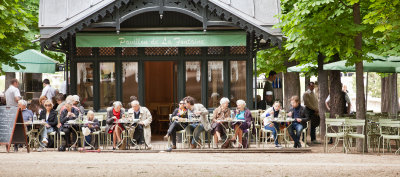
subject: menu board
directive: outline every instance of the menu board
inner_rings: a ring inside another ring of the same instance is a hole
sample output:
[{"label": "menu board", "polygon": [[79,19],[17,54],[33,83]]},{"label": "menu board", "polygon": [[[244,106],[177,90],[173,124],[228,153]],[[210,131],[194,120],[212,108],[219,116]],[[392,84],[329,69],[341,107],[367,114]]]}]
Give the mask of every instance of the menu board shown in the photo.
[{"label": "menu board", "polygon": [[[7,145],[7,151],[9,151],[10,145],[13,144],[27,144],[25,129],[23,122],[22,114],[19,108],[15,107],[10,107],[0,106],[0,144],[4,144]],[[28,151],[29,153],[29,149],[28,147]]]}]

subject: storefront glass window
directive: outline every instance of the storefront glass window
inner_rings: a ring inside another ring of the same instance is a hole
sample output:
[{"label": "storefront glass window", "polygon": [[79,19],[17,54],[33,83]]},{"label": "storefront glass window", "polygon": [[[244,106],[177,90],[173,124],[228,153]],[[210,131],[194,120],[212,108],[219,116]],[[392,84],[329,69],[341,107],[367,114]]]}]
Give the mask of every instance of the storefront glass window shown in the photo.
[{"label": "storefront glass window", "polygon": [[201,62],[199,61],[192,61],[190,62],[186,62],[186,96],[191,96],[196,99],[197,103],[201,103]]},{"label": "storefront glass window", "polygon": [[208,78],[207,76],[208,82],[208,88],[207,92],[208,102],[208,107],[211,108],[215,108],[219,106],[219,101],[223,96],[223,82],[224,84],[223,75],[223,61],[209,61],[208,64]]},{"label": "storefront glass window", "polygon": [[86,109],[92,109],[94,104],[93,99],[93,63],[77,63],[77,94],[80,96],[81,100],[81,105]]},{"label": "storefront glass window", "polygon": [[122,82],[123,104],[125,108],[129,108],[132,106],[128,103],[130,103],[130,97],[132,96],[136,96],[134,97],[138,98],[138,62],[123,62],[122,65]]},{"label": "storefront glass window", "polygon": [[100,109],[105,109],[110,106],[112,105],[112,104],[116,99],[116,82],[115,63],[113,62],[101,62],[100,65]]},{"label": "storefront glass window", "polygon": [[230,78],[230,94],[231,107],[236,107],[236,101],[240,99],[247,101],[246,100],[246,61],[230,61],[230,73],[231,71]]}]

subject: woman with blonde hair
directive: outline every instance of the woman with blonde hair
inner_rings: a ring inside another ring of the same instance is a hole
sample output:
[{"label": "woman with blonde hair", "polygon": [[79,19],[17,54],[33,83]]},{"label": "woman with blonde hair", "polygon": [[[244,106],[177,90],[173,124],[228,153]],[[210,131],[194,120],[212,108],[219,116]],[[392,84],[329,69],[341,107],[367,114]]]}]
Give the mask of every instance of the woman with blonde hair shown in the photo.
[{"label": "woman with blonde hair", "polygon": [[53,106],[54,106],[51,100],[47,100],[43,101],[44,108],[45,106],[45,109],[40,112],[39,119],[45,122],[44,127],[41,133],[42,139],[42,143],[44,143],[44,145],[41,145],[38,150],[38,152],[41,152],[42,151],[44,146],[47,145],[48,141],[47,138],[47,134],[53,132],[57,130],[58,119],[57,118],[57,113],[54,109],[53,111]]},{"label": "woman with blonde hair", "polygon": [[40,103],[39,111],[39,115],[41,111],[44,110],[45,110],[45,106],[44,105],[46,100],[48,100],[46,96],[41,96],[39,99],[39,105]]}]

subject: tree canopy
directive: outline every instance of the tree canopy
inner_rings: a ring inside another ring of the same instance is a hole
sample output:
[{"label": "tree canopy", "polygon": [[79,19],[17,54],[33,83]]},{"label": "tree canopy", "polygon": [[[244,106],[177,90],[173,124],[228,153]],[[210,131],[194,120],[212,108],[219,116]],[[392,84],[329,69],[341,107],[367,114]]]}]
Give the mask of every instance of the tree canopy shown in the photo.
[{"label": "tree canopy", "polygon": [[[11,57],[25,50],[30,49],[34,49],[39,50],[40,46],[36,43],[32,43],[31,41],[38,37],[39,33],[38,20],[39,12],[39,0],[0,0],[0,65],[5,64],[13,67],[17,69],[23,66],[16,64],[16,59]],[[64,59],[64,55],[59,53],[51,52],[45,52],[45,54],[54,59],[63,63]]]},{"label": "tree canopy", "polygon": [[[333,55],[338,54],[341,60],[346,60],[350,66],[357,62],[371,59],[365,54],[371,52],[383,55],[391,55],[400,56],[400,47],[398,44],[400,37],[400,5],[399,0],[376,0],[372,1],[362,0],[303,0],[297,1],[283,0],[281,3],[282,13],[279,17],[282,21],[274,27],[282,28],[282,33],[288,39],[284,41],[283,49],[268,49],[259,52],[258,61],[259,73],[263,72],[265,63],[275,63],[279,70],[282,67],[279,62],[270,58],[275,56],[284,57],[290,55],[289,60],[296,60],[300,64],[310,63],[317,64],[317,55],[320,54],[326,56],[326,62],[332,59]],[[362,22],[359,26],[353,22],[353,12],[352,5],[360,2]],[[361,54],[360,57],[354,55],[356,51],[354,45],[354,38],[358,33],[362,33],[363,37],[362,51],[357,51]],[[274,65],[269,67],[272,71]]]}]

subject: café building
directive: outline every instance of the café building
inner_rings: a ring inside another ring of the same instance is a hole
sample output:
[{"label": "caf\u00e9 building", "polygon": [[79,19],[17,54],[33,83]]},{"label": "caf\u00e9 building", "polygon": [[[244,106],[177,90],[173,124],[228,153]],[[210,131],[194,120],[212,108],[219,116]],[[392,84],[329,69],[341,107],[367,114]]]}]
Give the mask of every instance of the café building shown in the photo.
[{"label": "caf\u00e9 building", "polygon": [[208,108],[218,107],[220,98],[227,97],[232,101],[230,106],[234,107],[237,99],[244,99],[251,110],[255,107],[253,101],[256,83],[254,75],[255,57],[256,52],[262,48],[280,45],[281,37],[279,29],[272,29],[273,25],[280,21],[275,16],[280,13],[279,0],[56,0],[40,0],[39,24],[41,36],[40,43],[43,50],[62,52],[66,54],[65,65],[68,94],[78,94],[81,98],[81,103],[87,109],[92,109],[96,111],[103,111],[115,100],[121,101],[126,107],[130,101],[130,96],[136,96],[141,104],[151,109],[159,115],[165,115],[167,108],[172,109],[183,97],[190,95]]}]

